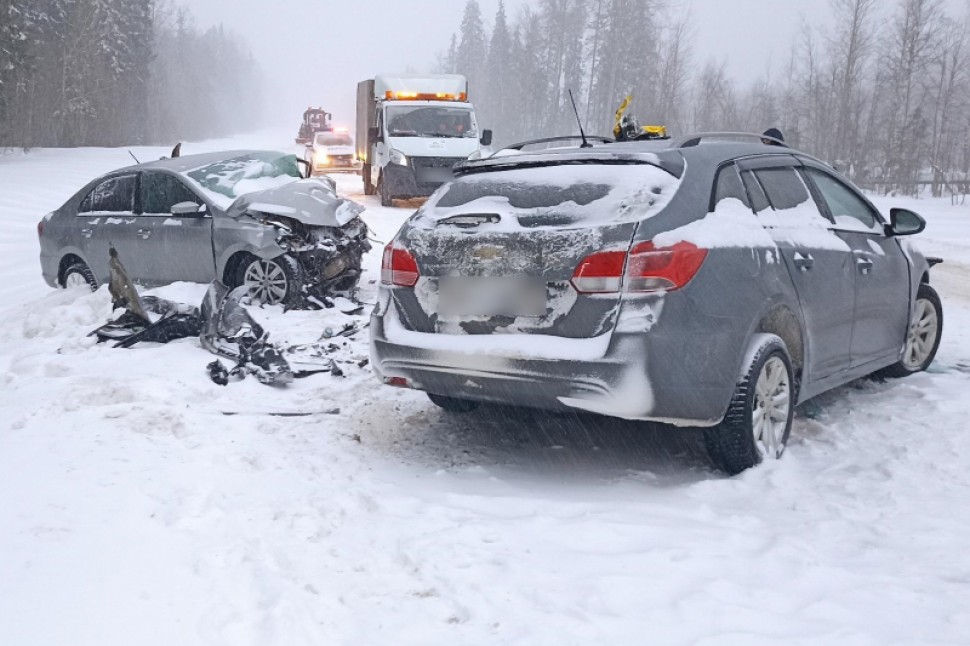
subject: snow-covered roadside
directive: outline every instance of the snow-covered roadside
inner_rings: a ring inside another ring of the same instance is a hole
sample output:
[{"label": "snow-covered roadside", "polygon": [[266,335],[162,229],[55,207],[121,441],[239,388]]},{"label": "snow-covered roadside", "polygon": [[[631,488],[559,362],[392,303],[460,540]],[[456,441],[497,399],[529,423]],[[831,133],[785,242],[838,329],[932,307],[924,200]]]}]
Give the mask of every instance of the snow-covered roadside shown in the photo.
[{"label": "snow-covered roadside", "polygon": [[[560,416],[489,408],[480,415],[454,416],[437,411],[421,394],[382,388],[356,360],[366,355],[366,334],[340,349],[347,377],[314,376],[277,391],[249,380],[222,388],[210,383],[203,368],[211,358],[193,339],[123,352],[95,345],[84,335],[107,316],[107,294],[49,290],[39,278],[35,221],[97,173],[128,163],[127,151],[85,150],[0,158],[0,420],[0,643],[16,646],[142,644],[589,644],[962,644],[970,632],[970,557],[963,547],[970,530],[970,403],[970,297],[957,286],[970,284],[970,211],[930,202],[914,205],[932,224],[923,237],[947,262],[937,270],[946,308],[946,332],[937,363],[929,374],[887,383],[860,382],[824,396],[800,410],[786,458],[728,480],[706,469],[696,435],[585,416]],[[278,341],[316,340],[327,325],[336,329],[352,317],[332,312],[286,314],[270,309],[257,312]],[[409,211],[381,208],[350,176],[337,178],[342,193],[369,206],[364,216],[380,240],[388,240]],[[372,298],[380,260],[379,244],[365,263],[364,299]],[[169,296],[199,297],[200,287],[180,285],[162,291]],[[275,145],[241,139],[211,144],[215,148]]]}]

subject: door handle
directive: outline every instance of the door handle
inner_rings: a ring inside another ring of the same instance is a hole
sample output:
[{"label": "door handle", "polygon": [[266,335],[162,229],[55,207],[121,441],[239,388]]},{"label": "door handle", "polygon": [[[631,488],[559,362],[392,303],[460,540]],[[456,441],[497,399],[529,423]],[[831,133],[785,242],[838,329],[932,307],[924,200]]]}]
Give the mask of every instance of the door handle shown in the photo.
[{"label": "door handle", "polygon": [[814,259],[811,254],[803,254],[800,252],[795,252],[794,257],[794,263],[797,268],[803,272],[811,270],[814,264]]},{"label": "door handle", "polygon": [[150,229],[146,229],[142,228],[143,229],[138,229],[138,235],[143,239],[148,239],[151,235],[152,231]]},{"label": "door handle", "polygon": [[81,228],[81,233],[84,238],[91,238],[93,234],[93,230],[91,229],[83,228],[82,230]]},{"label": "door handle", "polygon": [[857,263],[857,267],[862,275],[868,275],[872,269],[874,265],[873,261],[869,258],[865,256],[859,256],[856,261]]}]

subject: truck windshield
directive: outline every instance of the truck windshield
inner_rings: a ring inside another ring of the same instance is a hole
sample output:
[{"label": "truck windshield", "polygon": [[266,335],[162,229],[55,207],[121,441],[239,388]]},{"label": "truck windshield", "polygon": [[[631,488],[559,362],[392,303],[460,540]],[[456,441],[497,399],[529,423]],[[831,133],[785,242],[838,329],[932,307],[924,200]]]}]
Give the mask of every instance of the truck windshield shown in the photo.
[{"label": "truck windshield", "polygon": [[434,106],[389,106],[386,111],[388,136],[395,137],[428,137],[477,138],[478,134],[471,110],[463,108],[453,108]]}]

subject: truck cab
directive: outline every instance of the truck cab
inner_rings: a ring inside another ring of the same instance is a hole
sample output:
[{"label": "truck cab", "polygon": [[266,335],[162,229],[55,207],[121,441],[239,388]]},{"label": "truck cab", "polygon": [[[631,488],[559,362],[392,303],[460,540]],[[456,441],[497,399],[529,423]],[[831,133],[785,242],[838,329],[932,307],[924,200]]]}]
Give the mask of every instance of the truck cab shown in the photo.
[{"label": "truck cab", "polygon": [[393,200],[428,196],[452,177],[452,167],[491,143],[491,130],[480,131],[473,106],[467,99],[467,82],[461,75],[443,75],[425,76],[406,75],[402,76],[378,76],[374,79],[361,82],[358,87],[358,118],[357,156],[363,166],[363,182],[366,195],[380,194],[382,205],[391,206]]}]

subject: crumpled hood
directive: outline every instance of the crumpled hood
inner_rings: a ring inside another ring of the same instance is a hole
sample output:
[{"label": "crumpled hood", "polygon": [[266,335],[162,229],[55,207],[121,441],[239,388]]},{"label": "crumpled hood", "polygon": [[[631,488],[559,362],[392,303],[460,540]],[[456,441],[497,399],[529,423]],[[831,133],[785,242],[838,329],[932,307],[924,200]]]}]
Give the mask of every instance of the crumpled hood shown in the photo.
[{"label": "crumpled hood", "polygon": [[388,137],[390,146],[410,157],[440,157],[467,158],[472,152],[479,150],[479,139],[470,137],[464,138],[396,137]]},{"label": "crumpled hood", "polygon": [[330,179],[313,178],[301,180],[271,189],[251,193],[241,196],[227,209],[228,217],[238,218],[248,213],[252,215],[267,214],[291,218],[311,226],[342,227],[362,213],[366,208],[355,202],[337,196]]}]

